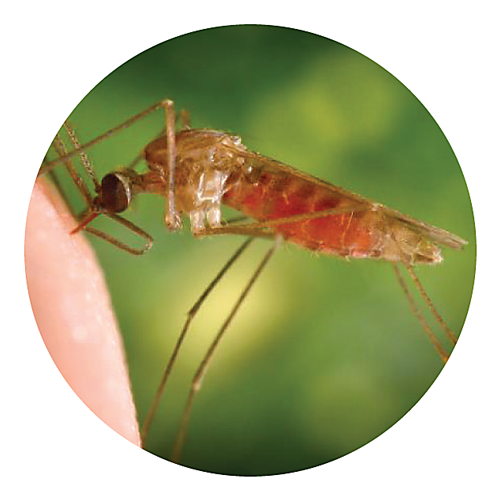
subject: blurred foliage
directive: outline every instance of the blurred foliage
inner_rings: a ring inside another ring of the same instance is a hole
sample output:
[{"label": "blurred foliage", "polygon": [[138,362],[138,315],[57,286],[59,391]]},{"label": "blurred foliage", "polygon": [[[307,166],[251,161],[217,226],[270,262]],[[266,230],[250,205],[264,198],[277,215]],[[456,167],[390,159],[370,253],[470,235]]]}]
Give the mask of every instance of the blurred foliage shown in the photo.
[{"label": "blurred foliage", "polygon": [[[83,143],[166,96],[191,113],[193,126],[220,129],[240,134],[247,147],[457,234],[470,242],[463,252],[444,251],[445,260],[441,265],[417,270],[436,306],[456,332],[461,331],[470,301],[475,267],[474,222],[466,185],[456,159],[444,135],[422,104],[396,79],[372,61],[345,46],[305,32],[261,26],[237,26],[192,33],[158,45],[125,63],[96,86],[69,117]],[[199,469],[228,474],[253,475],[281,473],[310,467],[338,458],[369,442],[398,421],[427,392],[443,365],[412,313],[389,265],[378,261],[350,261],[315,255],[288,244],[269,265],[227,333],[196,401],[181,463]],[[187,229],[170,235],[163,224],[165,199],[143,196],[126,215],[156,238],[152,252],[142,257],[132,257],[100,241],[92,240],[103,265],[124,339],[139,419],[143,420],[188,309],[240,243],[241,238],[228,236],[195,241]],[[154,425],[147,449],[168,459],[192,377],[206,349],[269,244],[259,241],[245,254],[213,294],[193,324]],[[162,128],[163,113],[157,113],[88,151],[99,176],[131,161]],[[102,220],[98,223],[114,234],[121,231]]]}]

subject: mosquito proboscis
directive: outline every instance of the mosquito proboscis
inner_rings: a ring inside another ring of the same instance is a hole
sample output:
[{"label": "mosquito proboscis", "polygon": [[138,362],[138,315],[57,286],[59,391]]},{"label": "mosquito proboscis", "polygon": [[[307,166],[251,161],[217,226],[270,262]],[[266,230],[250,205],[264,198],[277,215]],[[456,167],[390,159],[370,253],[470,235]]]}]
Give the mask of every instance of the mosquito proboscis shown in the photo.
[{"label": "mosquito proboscis", "polygon": [[[126,210],[137,194],[146,193],[158,194],[167,197],[165,223],[172,232],[181,228],[183,214],[189,215],[192,234],[198,237],[228,234],[248,236],[193,305],[168,362],[142,429],[142,436],[145,441],[170,375],[192,321],[202,304],[229,269],[255,238],[271,239],[273,243],[244,288],[202,360],[193,379],[173,451],[172,460],[179,461],[195,397],[223,336],[256,281],[282,241],[292,242],[313,252],[329,254],[344,258],[364,258],[390,261],[412,311],[444,363],[450,355],[420,311],[401,272],[399,263],[405,268],[428,309],[445,333],[450,343],[455,346],[457,338],[435,307],[414,270],[415,264],[436,264],[442,261],[440,246],[458,250],[467,242],[454,234],[410,217],[272,159],[248,150],[238,136],[210,129],[193,129],[188,126],[186,115],[181,114],[183,126],[176,131],[176,117],[172,100],[164,100],[81,146],[72,127],[66,123],[65,128],[73,148],[69,153],[59,135],[53,144],[59,158],[44,162],[39,174],[52,173],[53,166],[63,163],[86,202],[86,208],[73,232],[87,231],[136,256],[145,253],[152,245],[152,237],[134,224],[118,214]],[[110,172],[99,183],[87,154],[88,149],[160,108],[166,111],[166,124],[164,132],[146,146],[142,155],[148,166],[147,172],[139,173],[134,164],[126,168]],[[144,240],[143,246],[137,249],[89,225],[100,214],[108,216]],[[223,222],[220,205],[226,205],[242,213],[250,222]],[[94,184],[95,196],[91,194],[76,172],[73,162],[78,157]]]}]

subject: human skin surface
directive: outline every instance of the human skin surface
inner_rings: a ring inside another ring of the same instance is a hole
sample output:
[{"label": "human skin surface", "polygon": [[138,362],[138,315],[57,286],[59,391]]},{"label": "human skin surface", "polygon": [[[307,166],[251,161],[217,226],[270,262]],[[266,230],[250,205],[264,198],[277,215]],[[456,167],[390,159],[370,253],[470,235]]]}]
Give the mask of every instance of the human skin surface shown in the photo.
[{"label": "human skin surface", "polygon": [[70,234],[76,223],[64,203],[50,185],[39,179],[35,184],[28,212],[25,245],[25,260],[28,289],[32,307],[37,324],[47,349],[64,378],[84,403],[104,422],[118,433],[133,443],[140,446],[140,438],[133,399],[120,334],[100,267],[90,246],[81,234]]}]

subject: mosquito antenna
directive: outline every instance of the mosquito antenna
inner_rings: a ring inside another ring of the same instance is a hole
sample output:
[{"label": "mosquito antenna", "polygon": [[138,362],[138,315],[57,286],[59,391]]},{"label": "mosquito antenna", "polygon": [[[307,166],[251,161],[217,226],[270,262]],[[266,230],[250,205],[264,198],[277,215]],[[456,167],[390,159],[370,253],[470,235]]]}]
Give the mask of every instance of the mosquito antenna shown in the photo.
[{"label": "mosquito antenna", "polygon": [[84,149],[82,149],[74,130],[67,121],[64,124],[65,129],[70,139],[75,150],[79,150],[79,156],[82,163],[86,171],[93,182],[96,193],[100,192],[100,184],[98,180],[93,167]]},{"label": "mosquito antenna", "polygon": [[[68,159],[63,162],[73,182],[79,191],[85,199],[87,206],[90,206],[92,202],[92,196],[89,191],[82,178],[78,173],[71,160]],[[54,140],[53,144],[56,151],[61,158],[67,155],[67,150],[62,139],[58,133]],[[55,181],[56,187],[60,188],[60,184],[58,181]],[[54,180],[56,178],[54,174],[51,178]],[[60,189],[59,190],[60,192],[64,192]],[[52,169],[50,172],[53,173]]]},{"label": "mosquito antenna", "polygon": [[417,276],[412,266],[407,263],[403,262],[408,272],[412,279],[415,283],[420,294],[423,298],[432,313],[449,338],[453,345],[456,345],[457,341],[457,337],[451,330],[442,317],[438,312],[434,306],[430,298],[426,292],[421,282]]},{"label": "mosquito antenna", "polygon": [[274,253],[278,245],[281,241],[281,237],[277,236],[272,247],[267,252],[248,282],[220,329],[201,362],[192,381],[188,398],[178,433],[175,442],[172,457],[172,461],[179,463],[182,448],[193,405],[194,397],[201,387],[203,379],[216,350],[224,334],[253,286]]},{"label": "mosquito antenna", "polygon": [[415,301],[409,290],[401,272],[397,264],[393,262],[391,263],[399,283],[407,299],[411,309],[414,314],[415,315],[437,351],[442,360],[446,363],[450,355],[448,355],[430,327],[425,318],[417,306]]},{"label": "mosquito antenna", "polygon": [[165,370],[157,390],[152,404],[146,417],[142,430],[142,437],[143,443],[146,442],[151,424],[158,407],[166,386],[167,381],[177,358],[179,351],[192,321],[206,299],[215,287],[220,281],[226,273],[248,247],[253,240],[251,236],[242,244],[225,264],[214,279],[210,283],[188,312],[187,317]]}]

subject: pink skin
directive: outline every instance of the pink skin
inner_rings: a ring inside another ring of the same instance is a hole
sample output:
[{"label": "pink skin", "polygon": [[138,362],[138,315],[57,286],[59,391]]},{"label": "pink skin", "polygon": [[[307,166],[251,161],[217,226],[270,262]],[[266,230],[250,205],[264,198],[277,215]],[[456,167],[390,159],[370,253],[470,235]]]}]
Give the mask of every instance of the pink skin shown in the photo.
[{"label": "pink skin", "polygon": [[25,258],[28,289],[35,318],[47,349],[64,378],[85,404],[106,424],[128,440],[140,446],[140,439],[135,411],[121,339],[104,280],[99,265],[91,248],[81,234],[70,235],[70,231],[76,227],[76,223],[61,200],[50,186],[42,181],[37,181],[32,196],[28,213],[25,244]]}]

